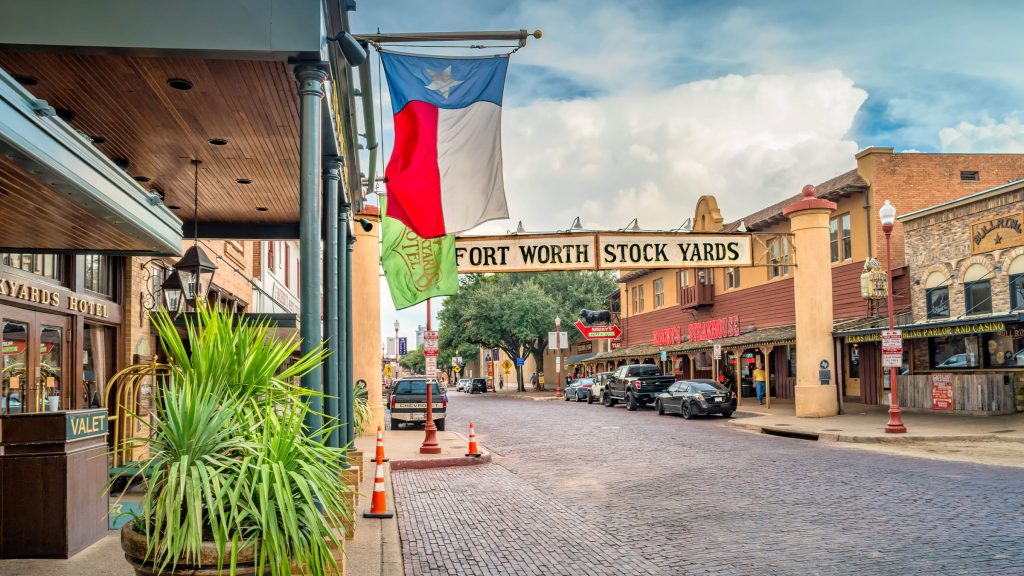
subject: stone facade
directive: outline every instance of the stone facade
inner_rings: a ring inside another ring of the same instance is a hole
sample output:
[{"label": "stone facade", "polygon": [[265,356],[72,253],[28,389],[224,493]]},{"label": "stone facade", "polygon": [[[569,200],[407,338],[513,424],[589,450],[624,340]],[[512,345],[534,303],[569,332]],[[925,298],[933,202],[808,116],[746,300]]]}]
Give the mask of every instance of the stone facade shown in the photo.
[{"label": "stone facade", "polygon": [[963,279],[966,272],[973,264],[980,264],[990,272],[985,278],[991,280],[992,298],[992,313],[1010,313],[1009,272],[1011,263],[1024,254],[1024,246],[1016,245],[979,253],[972,253],[972,224],[1012,214],[1019,218],[1024,214],[1024,182],[1006,187],[997,193],[979,194],[976,199],[955,202],[945,209],[910,218],[902,222],[906,233],[905,247],[910,271],[912,308],[915,322],[927,320],[925,293],[927,279],[935,272],[941,274],[949,288],[950,319],[967,315]]}]

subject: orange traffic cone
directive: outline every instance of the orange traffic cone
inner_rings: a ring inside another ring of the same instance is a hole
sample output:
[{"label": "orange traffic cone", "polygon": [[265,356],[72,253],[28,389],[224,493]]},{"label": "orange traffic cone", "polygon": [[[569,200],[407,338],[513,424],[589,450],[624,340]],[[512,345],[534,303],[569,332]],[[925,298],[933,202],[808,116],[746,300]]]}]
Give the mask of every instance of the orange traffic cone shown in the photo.
[{"label": "orange traffic cone", "polygon": [[380,462],[388,462],[389,459],[385,457],[384,452],[383,435],[382,428],[380,425],[378,428],[376,446],[376,452],[375,459]]},{"label": "orange traffic cone", "polygon": [[379,452],[378,454],[371,505],[371,510],[363,512],[363,516],[367,518],[392,518],[394,513],[387,510],[384,475],[384,466]]},{"label": "orange traffic cone", "polygon": [[467,456],[478,457],[482,456],[478,448],[477,444],[474,424],[471,421],[470,425],[469,440],[469,452],[465,454]]}]

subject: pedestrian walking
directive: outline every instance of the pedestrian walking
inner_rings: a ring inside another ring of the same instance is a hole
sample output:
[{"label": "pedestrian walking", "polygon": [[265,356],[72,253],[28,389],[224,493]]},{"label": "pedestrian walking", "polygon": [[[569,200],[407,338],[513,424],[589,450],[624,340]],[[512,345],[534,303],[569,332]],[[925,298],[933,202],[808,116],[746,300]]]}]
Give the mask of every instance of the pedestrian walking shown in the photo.
[{"label": "pedestrian walking", "polygon": [[503,389],[504,386],[503,377],[500,377],[499,380],[499,390]]},{"label": "pedestrian walking", "polygon": [[537,388],[537,373],[535,372],[531,375],[530,382],[531,386],[535,389]]},{"label": "pedestrian walking", "polygon": [[759,404],[764,404],[764,402],[766,391],[766,376],[765,371],[760,360],[758,360],[754,371],[753,372],[753,377],[755,384],[756,393]]}]

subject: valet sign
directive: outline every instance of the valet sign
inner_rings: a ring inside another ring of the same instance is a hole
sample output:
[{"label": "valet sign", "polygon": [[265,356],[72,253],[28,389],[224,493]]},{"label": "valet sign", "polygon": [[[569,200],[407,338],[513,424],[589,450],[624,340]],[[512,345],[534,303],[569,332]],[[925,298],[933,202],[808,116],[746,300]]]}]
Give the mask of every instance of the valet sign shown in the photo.
[{"label": "valet sign", "polygon": [[727,267],[752,265],[752,243],[750,234],[698,234],[668,232],[664,233],[581,232],[554,234],[515,234],[500,236],[475,236],[457,237],[455,251],[459,274],[558,270],[602,270]]}]

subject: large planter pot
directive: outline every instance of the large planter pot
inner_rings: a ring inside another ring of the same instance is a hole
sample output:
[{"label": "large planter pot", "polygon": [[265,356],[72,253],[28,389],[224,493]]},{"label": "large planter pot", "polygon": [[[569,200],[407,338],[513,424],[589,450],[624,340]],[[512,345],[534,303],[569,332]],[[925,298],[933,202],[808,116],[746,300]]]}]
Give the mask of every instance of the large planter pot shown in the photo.
[{"label": "large planter pot", "polygon": [[[121,528],[121,544],[127,560],[131,563],[137,576],[156,576],[158,572],[151,562],[146,562],[147,544],[145,535],[135,530],[133,523],[130,522]],[[170,576],[219,576],[228,572],[227,564],[222,571],[217,569],[217,561],[218,555],[216,545],[212,542],[204,542],[201,550],[199,566],[180,561],[173,570],[169,568],[159,574]],[[237,561],[236,576],[256,576],[260,574],[255,566],[254,547],[239,549]],[[225,554],[225,560],[229,561],[231,554],[230,544]],[[263,576],[270,574],[270,570],[264,570]]]}]

